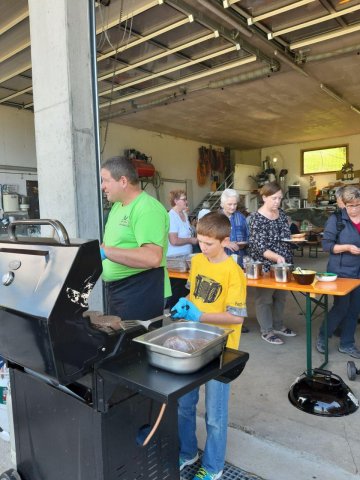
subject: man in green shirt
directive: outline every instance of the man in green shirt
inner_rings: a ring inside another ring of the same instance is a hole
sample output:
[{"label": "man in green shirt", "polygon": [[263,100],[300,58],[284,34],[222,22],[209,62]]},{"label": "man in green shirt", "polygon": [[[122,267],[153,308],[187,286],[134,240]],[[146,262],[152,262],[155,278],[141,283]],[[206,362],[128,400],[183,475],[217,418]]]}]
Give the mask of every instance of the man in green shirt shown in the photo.
[{"label": "man in green shirt", "polygon": [[125,320],[147,320],[163,314],[164,298],[170,295],[170,285],[166,267],[166,255],[168,242],[169,222],[167,211],[159,201],[141,190],[137,173],[135,168],[130,160],[123,157],[112,157],[102,164],[101,173],[102,181],[101,186],[109,201],[113,204],[107,220],[101,252],[103,263],[103,279],[107,288],[108,313],[119,316]]}]

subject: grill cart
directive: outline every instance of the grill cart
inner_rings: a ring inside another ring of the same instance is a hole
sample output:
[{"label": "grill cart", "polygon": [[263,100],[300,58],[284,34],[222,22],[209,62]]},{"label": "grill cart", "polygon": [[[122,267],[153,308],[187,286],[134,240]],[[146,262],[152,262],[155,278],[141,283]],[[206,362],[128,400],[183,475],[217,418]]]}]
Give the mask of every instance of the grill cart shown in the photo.
[{"label": "grill cart", "polygon": [[[56,220],[24,220],[9,224],[9,238],[0,242],[0,264],[2,280],[0,286],[0,355],[6,358],[9,367],[12,396],[17,467],[0,475],[2,480],[159,480],[176,480],[180,478],[178,465],[177,398],[213,378],[229,383],[242,372],[249,357],[247,353],[226,349],[220,355],[195,372],[184,374],[167,371],[150,365],[145,345],[131,340],[147,332],[141,321],[123,322],[117,317],[88,315],[88,298],[102,271],[98,240],[69,240],[65,228]],[[16,226],[23,225],[52,225],[59,239],[17,237],[15,233]]]}]

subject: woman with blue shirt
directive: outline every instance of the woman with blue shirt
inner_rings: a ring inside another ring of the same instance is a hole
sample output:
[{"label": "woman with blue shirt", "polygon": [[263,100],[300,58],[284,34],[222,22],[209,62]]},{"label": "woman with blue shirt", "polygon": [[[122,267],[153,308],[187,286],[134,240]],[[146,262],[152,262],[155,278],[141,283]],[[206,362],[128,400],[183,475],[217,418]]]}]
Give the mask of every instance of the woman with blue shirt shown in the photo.
[{"label": "woman with blue shirt", "polygon": [[237,210],[239,200],[239,196],[236,190],[232,189],[225,189],[221,196],[221,211],[229,218],[231,225],[230,239],[226,245],[225,251],[228,255],[237,254],[238,264],[243,268],[243,259],[246,254],[246,249],[237,242],[247,242],[249,235],[247,222],[245,216]]},{"label": "woman with blue shirt", "polygon": [[[354,185],[346,185],[337,198],[345,208],[341,208],[339,214],[332,214],[326,223],[323,235],[322,245],[325,252],[329,252],[327,272],[336,273],[338,277],[360,279],[360,189]],[[328,314],[327,321],[327,333],[330,338],[337,327],[341,326],[339,352],[349,355],[355,358],[360,358],[360,349],[355,342],[355,333],[360,312],[360,286],[347,295],[334,297],[333,305]],[[325,327],[322,323],[316,343],[317,350],[321,353],[325,353]]]}]

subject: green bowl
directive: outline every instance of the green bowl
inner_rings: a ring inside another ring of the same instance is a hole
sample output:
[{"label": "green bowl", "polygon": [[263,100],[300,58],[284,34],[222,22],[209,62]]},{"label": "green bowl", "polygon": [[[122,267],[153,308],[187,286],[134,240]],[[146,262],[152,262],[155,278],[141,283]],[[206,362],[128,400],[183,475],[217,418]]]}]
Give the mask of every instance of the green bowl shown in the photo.
[{"label": "green bowl", "polygon": [[316,279],[321,282],[328,282],[335,281],[337,278],[337,274],[326,272],[320,272],[316,274]]}]

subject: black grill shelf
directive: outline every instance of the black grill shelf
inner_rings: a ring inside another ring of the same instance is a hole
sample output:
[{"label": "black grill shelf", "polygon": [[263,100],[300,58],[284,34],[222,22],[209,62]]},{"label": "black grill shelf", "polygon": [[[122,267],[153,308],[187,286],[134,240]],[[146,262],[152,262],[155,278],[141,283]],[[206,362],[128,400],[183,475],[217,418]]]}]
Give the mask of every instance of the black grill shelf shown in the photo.
[{"label": "black grill shelf", "polygon": [[[141,351],[136,358],[130,356],[127,359],[121,358],[99,368],[98,375],[107,386],[115,385],[121,385],[131,390],[139,392],[154,400],[167,404],[172,401],[175,400],[198,386],[203,384],[212,379],[218,379],[226,383],[230,381],[240,374],[246,363],[249,357],[248,353],[226,348],[220,357],[216,359],[197,372],[189,374],[176,374],[150,366],[146,359],[146,354],[145,350]],[[233,377],[230,375],[235,372]]]}]

